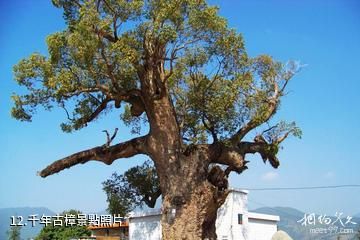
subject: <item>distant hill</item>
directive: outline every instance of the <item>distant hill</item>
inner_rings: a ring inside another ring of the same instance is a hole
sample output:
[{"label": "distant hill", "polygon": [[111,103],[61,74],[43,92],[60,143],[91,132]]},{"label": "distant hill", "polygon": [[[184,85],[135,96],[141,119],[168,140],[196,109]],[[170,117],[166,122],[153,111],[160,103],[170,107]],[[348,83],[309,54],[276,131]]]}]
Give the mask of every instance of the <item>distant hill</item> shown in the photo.
[{"label": "distant hill", "polygon": [[28,225],[21,228],[21,239],[27,240],[32,238],[36,236],[41,230],[43,226],[37,223],[35,227],[32,227],[30,222],[27,222],[28,217],[30,215],[37,214],[41,217],[43,214],[47,216],[51,216],[56,215],[55,213],[47,208],[41,207],[20,207],[18,208],[0,208],[0,239],[7,239],[7,234],[5,233],[9,230],[11,222],[11,216],[23,216],[24,220],[24,224],[26,221]]},{"label": "distant hill", "polygon": [[[296,209],[288,207],[272,207],[274,208],[266,207],[262,207],[251,211],[255,212],[280,216],[280,221],[278,225],[279,230],[282,230],[286,232],[295,240],[337,240],[339,235],[333,234],[328,234],[322,233],[318,234],[314,233],[310,233],[310,229],[317,228],[324,228],[329,227],[325,225],[307,226],[302,226],[300,222],[297,222],[304,217],[304,213]],[[353,228],[355,232],[359,228],[360,222],[360,218],[353,216],[353,221],[357,223],[357,225],[346,225],[345,228]],[[346,234],[341,236],[340,240],[351,240],[355,239],[355,234]],[[339,228],[343,227],[338,224],[334,224]],[[331,217],[332,221],[335,221],[336,217]],[[346,221],[344,218],[343,220],[344,224]],[[316,214],[316,218],[320,217]]]}]

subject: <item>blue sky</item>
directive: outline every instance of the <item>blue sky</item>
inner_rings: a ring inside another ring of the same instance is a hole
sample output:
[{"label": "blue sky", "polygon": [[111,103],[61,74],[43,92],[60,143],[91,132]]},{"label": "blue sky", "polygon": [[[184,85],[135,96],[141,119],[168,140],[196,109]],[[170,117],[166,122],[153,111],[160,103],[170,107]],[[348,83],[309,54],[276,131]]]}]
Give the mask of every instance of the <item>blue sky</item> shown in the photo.
[{"label": "blue sky", "polygon": [[[276,171],[268,165],[264,165],[259,157],[250,157],[249,170],[240,175],[231,175],[231,186],[242,188],[287,187],[350,184],[360,184],[359,136],[360,96],[358,92],[360,88],[360,76],[358,72],[360,68],[360,1],[340,1],[283,1],[277,0],[267,1],[226,1],[214,0],[209,2],[219,5],[221,14],[227,18],[231,27],[235,28],[244,35],[247,50],[251,56],[266,53],[284,62],[290,59],[299,60],[307,66],[291,81],[289,87],[290,91],[283,102],[277,118],[291,121],[295,120],[303,131],[303,139],[290,139],[284,143],[284,147],[279,156],[282,165]],[[141,162],[145,157],[118,160],[111,167],[94,161],[81,166],[77,166],[45,179],[36,176],[36,172],[53,161],[77,151],[105,143],[105,136],[101,131],[105,129],[111,130],[120,126],[118,141],[130,138],[129,131],[119,122],[119,113],[113,113],[77,133],[67,134],[61,132],[59,125],[65,118],[63,111],[44,112],[40,110],[31,123],[20,123],[10,118],[11,98],[11,93],[24,91],[13,82],[12,66],[33,52],[46,53],[45,38],[48,34],[65,28],[61,11],[51,6],[51,0],[16,0],[14,1],[0,1],[0,141],[3,151],[0,157],[0,207],[44,206],[56,211],[73,208],[89,212],[96,212],[106,208],[106,197],[101,188],[101,183],[115,171],[123,172],[128,168]],[[360,188],[355,188],[299,191],[250,191],[249,198],[250,208],[269,206],[291,206],[310,213],[314,212],[332,215],[337,211],[351,214],[360,213]]]}]

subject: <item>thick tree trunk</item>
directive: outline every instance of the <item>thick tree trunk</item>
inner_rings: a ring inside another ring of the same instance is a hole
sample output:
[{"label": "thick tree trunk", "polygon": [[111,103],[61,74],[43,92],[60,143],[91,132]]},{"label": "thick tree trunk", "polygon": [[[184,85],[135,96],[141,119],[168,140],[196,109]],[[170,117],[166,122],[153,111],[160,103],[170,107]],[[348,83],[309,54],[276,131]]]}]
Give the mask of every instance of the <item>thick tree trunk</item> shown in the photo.
[{"label": "thick tree trunk", "polygon": [[209,183],[204,181],[187,193],[187,199],[182,202],[177,203],[176,200],[182,200],[178,194],[169,194],[164,197],[162,209],[163,213],[162,218],[162,239],[167,240],[171,239],[180,240],[202,240],[204,239],[213,240],[217,239],[216,234],[215,222],[217,217],[217,210],[223,201],[219,199],[223,199],[218,193],[216,188]]},{"label": "thick tree trunk", "polygon": [[216,186],[208,180],[209,174],[209,166],[213,158],[217,153],[207,145],[197,145],[193,148],[189,147],[185,148],[181,140],[175,114],[171,102],[166,93],[161,98],[154,100],[149,98],[145,103],[150,124],[150,131],[147,144],[148,154],[154,161],[160,181],[160,186],[163,198],[162,213],[162,240],[180,240],[184,239],[189,240],[205,239],[212,240],[216,240],[215,223],[217,215],[217,210],[225,200],[227,193],[226,189],[222,189]]},{"label": "thick tree trunk", "polygon": [[148,155],[153,159],[160,181],[160,186],[163,198],[162,211],[162,240],[194,240],[201,239],[216,240],[215,222],[217,215],[217,210],[223,203],[227,195],[226,189],[219,188],[208,180],[209,174],[209,166],[213,159],[217,153],[207,145],[197,145],[193,148],[189,147],[186,149],[182,142],[175,112],[167,91],[166,87],[154,79],[162,78],[148,70],[144,76],[148,79],[142,87],[145,108],[150,125],[150,132],[148,138],[147,145]]},{"label": "thick tree trunk", "polygon": [[217,216],[217,210],[223,203],[227,195],[227,190],[220,189],[208,181],[208,169],[209,159],[202,149],[195,149],[189,156],[181,155],[178,161],[169,164],[166,175],[160,175],[160,183],[163,194],[162,217],[162,236],[164,240],[186,240],[207,239],[216,240],[215,223]]}]

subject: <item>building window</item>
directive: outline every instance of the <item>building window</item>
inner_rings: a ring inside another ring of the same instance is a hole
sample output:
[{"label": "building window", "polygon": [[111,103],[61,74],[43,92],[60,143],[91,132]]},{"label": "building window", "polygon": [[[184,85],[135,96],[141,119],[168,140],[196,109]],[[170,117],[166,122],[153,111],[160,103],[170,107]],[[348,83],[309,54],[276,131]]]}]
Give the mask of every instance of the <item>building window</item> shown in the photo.
[{"label": "building window", "polygon": [[243,224],[243,214],[238,214],[238,224]]}]

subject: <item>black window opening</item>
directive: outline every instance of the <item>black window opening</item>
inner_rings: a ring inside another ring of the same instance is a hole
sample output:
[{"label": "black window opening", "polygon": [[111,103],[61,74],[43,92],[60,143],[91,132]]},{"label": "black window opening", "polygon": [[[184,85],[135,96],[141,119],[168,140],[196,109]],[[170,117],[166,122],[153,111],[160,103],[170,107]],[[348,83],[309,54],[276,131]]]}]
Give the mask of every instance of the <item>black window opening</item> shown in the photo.
[{"label": "black window opening", "polygon": [[243,214],[238,214],[238,224],[243,224]]}]

